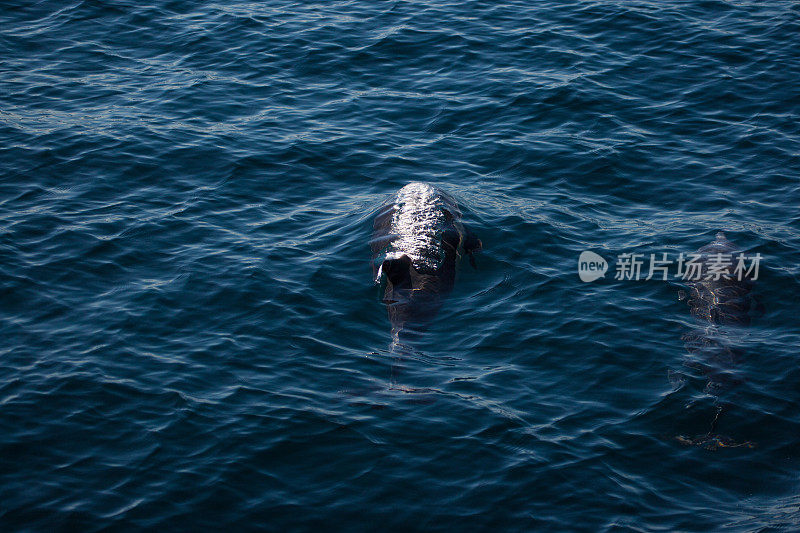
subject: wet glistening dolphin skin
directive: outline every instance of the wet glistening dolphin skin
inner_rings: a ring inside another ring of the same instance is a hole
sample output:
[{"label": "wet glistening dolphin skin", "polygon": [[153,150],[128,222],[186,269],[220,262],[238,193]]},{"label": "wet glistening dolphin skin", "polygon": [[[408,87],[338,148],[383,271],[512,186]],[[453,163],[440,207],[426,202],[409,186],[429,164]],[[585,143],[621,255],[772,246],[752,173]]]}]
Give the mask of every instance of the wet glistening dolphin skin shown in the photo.
[{"label": "wet glistening dolphin skin", "polygon": [[[696,327],[682,337],[692,360],[688,364],[702,371],[708,379],[706,392],[717,396],[742,382],[735,374],[736,366],[741,357],[740,351],[735,348],[731,329],[749,326],[753,299],[750,295],[755,282],[744,275],[740,280],[739,275],[734,271],[740,251],[737,245],[729,240],[723,232],[718,232],[714,241],[697,250],[702,268],[700,279],[690,282],[688,300],[691,313],[698,322]],[[701,446],[711,449],[734,446],[753,446],[750,442],[737,443],[729,438],[716,434],[716,425],[727,404],[719,403],[709,431],[706,435],[693,438],[679,437],[682,442]],[[709,265],[719,254],[731,260],[730,266],[723,269],[728,278],[709,275]]]},{"label": "wet glistening dolphin skin", "polygon": [[426,183],[412,182],[402,188],[379,210],[374,222],[374,233],[371,243],[375,283],[386,282],[383,298],[391,324],[393,337],[397,340],[400,332],[422,328],[437,314],[444,297],[453,289],[458,259],[463,252],[469,256],[471,265],[475,267],[473,253],[482,249],[482,243],[461,221],[462,214],[455,200],[443,191]]}]

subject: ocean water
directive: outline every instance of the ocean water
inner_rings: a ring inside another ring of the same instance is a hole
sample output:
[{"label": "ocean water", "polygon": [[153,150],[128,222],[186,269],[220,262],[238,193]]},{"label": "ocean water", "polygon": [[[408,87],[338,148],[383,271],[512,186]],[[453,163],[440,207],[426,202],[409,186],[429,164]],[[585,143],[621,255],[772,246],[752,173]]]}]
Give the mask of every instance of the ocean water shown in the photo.
[{"label": "ocean water", "polygon": [[[5,0],[0,18],[0,530],[236,530],[795,531],[800,529],[800,332],[797,321],[800,274],[800,5],[795,1],[338,1],[320,2]],[[412,180],[433,183],[459,200],[466,222],[484,243],[475,270],[462,260],[455,287],[436,318],[412,345],[397,351],[371,270],[369,242],[375,212],[388,197]],[[615,280],[618,255],[692,252],[722,230],[746,252],[763,257],[754,293],[762,305],[749,327],[735,331],[737,385],[716,393],[693,365],[682,336],[698,326],[681,297],[682,280]],[[578,277],[578,255],[590,249],[611,262],[605,277],[587,284]],[[710,431],[715,410],[725,405],[714,430],[728,439],[700,445],[688,441]]]}]

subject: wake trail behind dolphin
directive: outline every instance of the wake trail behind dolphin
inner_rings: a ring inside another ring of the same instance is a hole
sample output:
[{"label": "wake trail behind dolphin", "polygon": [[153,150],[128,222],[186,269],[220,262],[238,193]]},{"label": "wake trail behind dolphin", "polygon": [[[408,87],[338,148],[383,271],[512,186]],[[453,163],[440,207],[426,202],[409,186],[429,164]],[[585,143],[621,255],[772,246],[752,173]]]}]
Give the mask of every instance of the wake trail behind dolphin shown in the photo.
[{"label": "wake trail behind dolphin", "polygon": [[[360,389],[344,389],[339,392],[353,399],[352,405],[359,405],[377,409],[387,408],[392,402],[389,398],[398,397],[397,393],[421,395],[410,401],[414,403],[429,404],[435,401],[432,395],[438,391],[425,387],[415,387],[401,383],[400,378],[404,367],[402,361],[413,360],[423,360],[428,358],[412,346],[401,341],[398,334],[393,333],[392,340],[385,351],[381,353],[373,351],[371,355],[381,355],[391,359],[388,383]],[[403,396],[406,401],[411,398]]]}]

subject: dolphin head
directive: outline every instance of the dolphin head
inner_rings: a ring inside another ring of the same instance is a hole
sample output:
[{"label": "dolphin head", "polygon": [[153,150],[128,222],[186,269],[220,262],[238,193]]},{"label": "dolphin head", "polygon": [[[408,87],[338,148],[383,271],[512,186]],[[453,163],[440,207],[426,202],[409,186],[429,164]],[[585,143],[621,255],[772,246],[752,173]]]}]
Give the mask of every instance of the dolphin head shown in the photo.
[{"label": "dolphin head", "polygon": [[383,301],[387,306],[388,315],[393,331],[408,330],[421,330],[431,321],[441,307],[442,299],[441,283],[437,276],[418,272],[414,267],[410,258],[405,254],[398,257],[391,257],[384,260],[379,271],[379,275],[386,274],[386,284]]}]

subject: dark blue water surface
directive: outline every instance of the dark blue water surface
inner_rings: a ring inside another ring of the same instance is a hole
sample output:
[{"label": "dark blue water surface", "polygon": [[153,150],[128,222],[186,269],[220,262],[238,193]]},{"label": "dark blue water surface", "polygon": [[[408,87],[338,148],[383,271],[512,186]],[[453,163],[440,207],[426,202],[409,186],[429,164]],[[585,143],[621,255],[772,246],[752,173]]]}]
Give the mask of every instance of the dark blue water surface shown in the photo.
[{"label": "dark blue water surface", "polygon": [[[0,530],[332,529],[375,530],[793,531],[800,528],[800,308],[800,5],[795,1],[338,1],[320,2],[5,0],[0,18]],[[409,347],[391,347],[390,325],[372,278],[369,243],[375,211],[388,196],[410,181],[428,181],[455,196],[483,246],[474,271],[462,260],[454,291],[430,327]],[[762,261],[756,291],[764,310],[736,334],[738,385],[710,394],[706,376],[692,367],[682,336],[695,326],[677,281],[614,280],[616,255],[690,252],[711,241],[718,229]],[[613,262],[605,279],[583,284],[577,274],[577,257],[591,249]],[[740,447],[691,445],[691,438],[708,432],[716,407],[727,406],[715,429]]]}]

